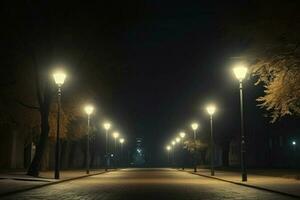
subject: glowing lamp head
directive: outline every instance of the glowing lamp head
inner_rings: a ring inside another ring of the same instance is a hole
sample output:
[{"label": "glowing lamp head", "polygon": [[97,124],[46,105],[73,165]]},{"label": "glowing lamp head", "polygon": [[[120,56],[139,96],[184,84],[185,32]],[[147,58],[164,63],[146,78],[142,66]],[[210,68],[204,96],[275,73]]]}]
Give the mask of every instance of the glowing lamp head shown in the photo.
[{"label": "glowing lamp head", "polygon": [[117,139],[119,137],[119,133],[118,132],[114,132],[113,134],[113,138]]},{"label": "glowing lamp head", "polygon": [[59,86],[63,85],[66,77],[66,74],[60,71],[56,72],[53,74],[53,76],[54,80],[57,85]]},{"label": "glowing lamp head", "polygon": [[186,132],[180,132],[179,134],[181,138],[184,138],[186,134],[184,133]]},{"label": "glowing lamp head", "polygon": [[109,122],[105,122],[103,125],[104,129],[109,130],[111,128],[111,124]]},{"label": "glowing lamp head", "polygon": [[171,146],[167,145],[169,146],[166,146],[166,150],[169,151],[171,150]]},{"label": "glowing lamp head", "polygon": [[211,104],[207,106],[206,109],[209,115],[213,115],[215,113],[216,109],[215,105]]},{"label": "glowing lamp head", "polygon": [[245,66],[241,65],[237,65],[237,66],[233,68],[233,70],[234,74],[239,81],[242,81],[246,76],[248,70]]},{"label": "glowing lamp head", "polygon": [[177,136],[175,140],[178,144],[179,143],[181,139],[178,137]]},{"label": "glowing lamp head", "polygon": [[86,113],[86,114],[91,115],[94,111],[94,107],[91,105],[87,105],[87,107],[86,105],[84,109]]},{"label": "glowing lamp head", "polygon": [[296,141],[292,141],[292,145],[295,146],[297,144]]},{"label": "glowing lamp head", "polygon": [[126,141],[125,140],[124,138],[120,138],[119,142],[122,144]]},{"label": "glowing lamp head", "polygon": [[199,125],[196,123],[192,123],[191,126],[194,131],[197,130]]},{"label": "glowing lamp head", "polygon": [[173,146],[176,144],[176,141],[173,140],[171,143]]}]

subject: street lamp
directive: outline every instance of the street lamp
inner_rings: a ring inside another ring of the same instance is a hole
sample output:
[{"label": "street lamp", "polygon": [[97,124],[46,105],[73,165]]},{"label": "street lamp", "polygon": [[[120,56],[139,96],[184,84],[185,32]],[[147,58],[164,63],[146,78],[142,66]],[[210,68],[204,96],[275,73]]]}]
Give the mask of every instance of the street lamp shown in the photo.
[{"label": "street lamp", "polygon": [[105,167],[106,165],[105,171],[107,171],[108,165],[108,144],[109,146],[108,137],[108,132],[111,127],[111,124],[109,122],[105,122],[103,125],[104,128],[106,132],[105,135],[106,133],[105,138],[105,153],[106,163]]},{"label": "street lamp", "polygon": [[[182,139],[184,139],[186,135],[185,132],[184,133],[183,131],[179,133],[179,135],[181,138],[182,143],[184,146],[184,140]],[[182,170],[184,170],[184,151],[183,147],[181,151],[182,161]]]},{"label": "street lamp", "polygon": [[246,160],[246,146],[245,141],[244,126],[244,122],[243,103],[243,81],[246,76],[248,70],[245,66],[241,65],[238,65],[232,69],[236,77],[239,81],[240,100],[240,106],[241,124],[241,161],[242,177],[242,181],[247,181],[247,177]]},{"label": "street lamp", "polygon": [[194,159],[194,165],[195,163],[194,168],[194,172],[197,172],[197,168],[196,153],[196,132],[199,126],[197,122],[196,124],[195,122],[191,124],[192,130],[193,128],[194,138],[194,142],[195,146],[194,157],[193,155]]},{"label": "street lamp", "polygon": [[174,140],[173,139],[171,143],[173,147],[172,149],[173,153],[173,164],[175,164],[175,149],[176,141]]},{"label": "street lamp", "polygon": [[292,141],[293,150],[296,151],[296,146],[297,144],[295,140]]},{"label": "street lamp", "polygon": [[180,132],[179,134],[182,139],[186,136],[185,132]]},{"label": "street lamp", "polygon": [[[181,138],[180,137],[176,137],[175,140],[175,142],[179,144],[181,140]],[[177,156],[178,158],[177,157],[177,162],[179,161],[178,157],[179,159],[179,156]],[[177,149],[177,151],[178,151],[178,150]],[[177,163],[177,164],[178,164],[179,163]]]},{"label": "street lamp", "polygon": [[114,143],[115,141],[115,147],[114,154],[116,154],[117,150],[117,139],[118,139],[120,134],[116,131],[116,132],[113,133]]},{"label": "street lamp", "polygon": [[169,164],[170,156],[170,150],[172,149],[170,145],[167,145],[166,148],[168,155],[168,162]]},{"label": "street lamp", "polygon": [[89,144],[89,140],[90,124],[90,116],[94,111],[94,107],[91,105],[86,105],[84,109],[86,113],[88,116],[88,121],[87,136],[87,141],[86,156],[86,173],[89,174],[90,162],[90,155]]},{"label": "street lamp", "polygon": [[64,83],[66,76],[66,74],[62,72],[58,71],[59,72],[55,72],[53,75],[54,80],[58,87],[57,94],[57,126],[56,139],[55,158],[55,179],[59,179],[60,177],[60,138],[60,121],[61,103],[61,88]]},{"label": "street lamp", "polygon": [[206,107],[206,109],[207,111],[210,116],[210,123],[211,133],[210,137],[211,141],[210,140],[211,152],[211,176],[214,176],[215,175],[214,168],[214,158],[215,152],[214,145],[213,128],[213,114],[215,113],[216,109],[215,105],[211,104]]},{"label": "street lamp", "polygon": [[122,163],[123,160],[123,145],[125,141],[125,139],[124,138],[120,138],[119,140],[121,147],[121,165],[123,162]]},{"label": "street lamp", "polygon": [[194,140],[196,140],[196,132],[199,126],[197,123],[192,123],[191,126],[193,130],[194,134]]}]

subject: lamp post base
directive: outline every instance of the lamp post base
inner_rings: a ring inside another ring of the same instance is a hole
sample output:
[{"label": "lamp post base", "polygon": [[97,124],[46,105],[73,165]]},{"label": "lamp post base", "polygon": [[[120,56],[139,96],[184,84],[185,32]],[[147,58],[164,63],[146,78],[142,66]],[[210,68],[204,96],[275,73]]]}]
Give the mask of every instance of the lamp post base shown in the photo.
[{"label": "lamp post base", "polygon": [[243,173],[242,176],[242,180],[243,182],[247,182],[247,174]]}]

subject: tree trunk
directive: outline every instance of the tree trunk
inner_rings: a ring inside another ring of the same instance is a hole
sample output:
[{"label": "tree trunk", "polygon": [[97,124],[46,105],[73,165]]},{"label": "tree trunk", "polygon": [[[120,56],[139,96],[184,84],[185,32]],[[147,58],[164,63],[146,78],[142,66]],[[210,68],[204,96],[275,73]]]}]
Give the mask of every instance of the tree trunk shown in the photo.
[{"label": "tree trunk", "polygon": [[42,159],[44,154],[46,145],[47,145],[49,130],[49,125],[48,121],[49,113],[49,109],[47,108],[43,108],[46,110],[41,110],[41,133],[39,141],[37,146],[35,155],[33,159],[27,172],[28,175],[35,176],[39,176],[39,172],[41,168]]},{"label": "tree trunk", "polygon": [[[35,156],[34,157],[27,172],[28,175],[35,176],[39,176],[39,173],[41,168],[42,160],[44,156],[45,151],[48,139],[49,131],[49,115],[51,99],[51,91],[48,82],[46,82],[46,85],[44,91],[43,99],[42,101],[41,94],[38,98],[40,97],[39,102],[40,106],[40,110],[41,128],[41,132],[40,136],[36,150]],[[39,84],[38,78],[37,80],[37,84]]]}]

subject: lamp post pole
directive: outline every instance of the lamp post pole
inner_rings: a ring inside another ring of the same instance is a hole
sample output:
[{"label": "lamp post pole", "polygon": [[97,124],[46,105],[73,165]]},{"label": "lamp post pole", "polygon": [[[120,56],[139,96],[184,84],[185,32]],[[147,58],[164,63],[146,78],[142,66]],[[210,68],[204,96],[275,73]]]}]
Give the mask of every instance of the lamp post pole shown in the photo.
[{"label": "lamp post pole", "polygon": [[185,132],[180,132],[179,135],[181,138],[181,142],[182,146],[181,151],[181,155],[182,169],[183,171],[185,168],[185,164],[184,160],[185,162],[184,153],[184,139],[186,135]]},{"label": "lamp post pole", "polygon": [[211,104],[206,107],[206,109],[207,111],[210,116],[210,127],[211,131],[210,136],[210,143],[211,157],[210,155],[211,163],[211,176],[214,176],[215,175],[214,166],[214,162],[215,158],[214,160],[215,152],[214,142],[213,131],[213,114],[215,113],[216,109],[215,105],[213,104]]},{"label": "lamp post pole", "polygon": [[104,129],[106,130],[105,133],[105,171],[109,170],[108,169],[108,128]]},{"label": "lamp post pole", "polygon": [[111,124],[109,122],[105,122],[103,125],[103,126],[105,130],[105,171],[109,170],[108,169],[108,166],[109,156],[108,154],[109,148],[108,144],[109,146],[108,136],[109,132],[108,132],[111,127]]},{"label": "lamp post pole", "polygon": [[125,139],[124,138],[120,138],[119,143],[120,141],[120,165],[123,166],[124,159],[123,158],[123,144],[125,141]]},{"label": "lamp post pole", "polygon": [[117,139],[119,138],[120,134],[118,132],[114,132],[113,134],[114,142],[114,159],[115,163],[114,161],[115,167],[117,167]]},{"label": "lamp post pole", "polygon": [[177,142],[173,141],[171,143],[173,147],[172,148],[173,157],[172,161],[172,165],[175,166],[175,147],[176,143]]},{"label": "lamp post pole", "polygon": [[246,146],[245,141],[244,124],[244,119],[243,102],[243,83],[241,79],[239,83],[240,97],[240,106],[241,124],[241,161],[242,177],[242,181],[247,181],[247,177],[246,160]]},{"label": "lamp post pole", "polygon": [[213,129],[213,118],[211,114],[210,116],[210,122],[211,132],[211,136],[210,140],[211,138],[210,144],[211,142],[211,176],[214,176],[215,175],[214,166],[214,157],[215,151],[214,144]]},{"label": "lamp post pole", "polygon": [[54,80],[58,87],[57,96],[57,124],[56,137],[55,156],[55,168],[54,177],[55,179],[59,179],[60,177],[60,122],[61,104],[61,88],[64,83],[66,76],[66,74],[58,71],[59,72],[54,73],[53,76]]},{"label": "lamp post pole", "polygon": [[120,160],[122,166],[123,164],[123,142],[121,142],[121,151]]},{"label": "lamp post pole", "polygon": [[197,172],[197,160],[196,155],[197,151],[196,144],[196,132],[198,128],[199,125],[196,123],[192,123],[191,126],[193,130],[194,140],[194,147],[195,145],[193,157],[194,167],[194,172]]},{"label": "lamp post pole", "polygon": [[60,177],[60,121],[61,103],[61,86],[59,83],[58,87],[57,98],[57,123],[56,140],[55,157],[55,179],[59,179]]},{"label": "lamp post pole", "polygon": [[105,154],[107,157],[108,153],[108,129],[106,129],[105,134]]},{"label": "lamp post pole", "polygon": [[242,181],[247,181],[247,177],[246,160],[246,142],[244,130],[244,120],[243,101],[243,80],[246,76],[248,69],[241,63],[242,64],[238,64],[234,69],[233,67],[233,71],[236,77],[239,81],[240,102],[240,106],[241,128],[241,165],[242,177]]},{"label": "lamp post pole", "polygon": [[90,156],[89,143],[89,139],[90,123],[90,114],[88,114],[88,122],[87,139],[86,143],[87,141],[86,156],[86,174],[89,174],[90,168]]},{"label": "lamp post pole", "polygon": [[117,138],[114,138],[114,153],[116,156],[117,152]]},{"label": "lamp post pole", "polygon": [[196,147],[196,129],[194,129],[194,146],[195,144],[194,157],[193,155],[194,159],[193,158],[194,161],[194,172],[197,172],[197,160],[196,156],[197,152]]},{"label": "lamp post pole", "polygon": [[89,142],[90,122],[90,116],[93,112],[94,111],[94,107],[90,105],[88,105],[85,107],[85,111],[88,116],[87,132],[86,149],[86,173],[89,174],[90,168],[90,149],[89,144],[90,146]]},{"label": "lamp post pole", "polygon": [[108,169],[108,129],[106,129],[105,140],[105,163],[106,161],[105,166],[105,171],[109,170]]}]

